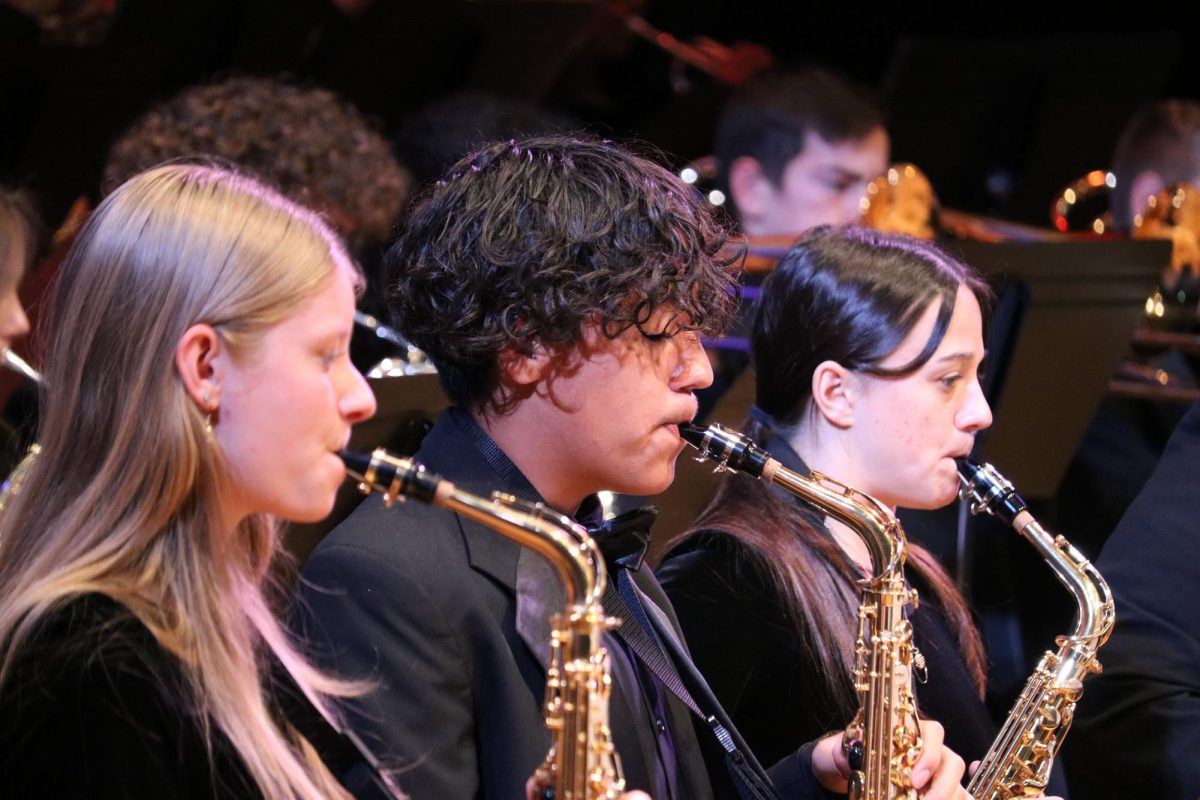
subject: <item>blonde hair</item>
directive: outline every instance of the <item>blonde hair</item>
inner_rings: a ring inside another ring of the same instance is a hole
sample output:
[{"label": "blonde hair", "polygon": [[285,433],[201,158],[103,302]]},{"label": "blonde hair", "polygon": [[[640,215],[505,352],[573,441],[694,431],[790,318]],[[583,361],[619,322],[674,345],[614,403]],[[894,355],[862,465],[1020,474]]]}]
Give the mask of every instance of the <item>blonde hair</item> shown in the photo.
[{"label": "blonde hair", "polygon": [[107,197],[87,222],[63,266],[51,305],[42,423],[37,437],[43,451],[0,524],[0,684],[5,679],[20,645],[48,612],[85,593],[102,593],[125,605],[181,663],[210,738],[212,725],[227,737],[267,798],[348,797],[304,738],[290,726],[279,727],[270,708],[264,655],[276,656],[308,697],[327,715],[332,712],[324,696],[349,694],[354,687],[326,677],[307,664],[282,631],[263,592],[269,564],[280,548],[274,521],[260,514],[246,519],[232,532],[221,529],[218,499],[227,476],[220,453],[176,369],[173,351],[187,327],[199,323],[211,324],[233,351],[252,347],[263,332],[296,311],[341,268],[352,269],[342,247],[321,219],[252,180],[212,167],[173,164],[137,175]]}]

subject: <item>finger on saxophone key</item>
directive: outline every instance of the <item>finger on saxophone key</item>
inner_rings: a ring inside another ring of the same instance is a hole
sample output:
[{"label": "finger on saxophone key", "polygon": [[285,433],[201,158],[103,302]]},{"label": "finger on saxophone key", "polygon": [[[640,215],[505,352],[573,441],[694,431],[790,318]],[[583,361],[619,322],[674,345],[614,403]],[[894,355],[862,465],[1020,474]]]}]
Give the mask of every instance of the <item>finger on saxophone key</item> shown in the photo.
[{"label": "finger on saxophone key", "polygon": [[959,755],[944,745],[944,728],[937,722],[923,719],[920,723],[923,745],[922,752],[914,767],[911,778],[912,786],[927,800],[958,800],[969,797],[960,785],[967,766]]}]

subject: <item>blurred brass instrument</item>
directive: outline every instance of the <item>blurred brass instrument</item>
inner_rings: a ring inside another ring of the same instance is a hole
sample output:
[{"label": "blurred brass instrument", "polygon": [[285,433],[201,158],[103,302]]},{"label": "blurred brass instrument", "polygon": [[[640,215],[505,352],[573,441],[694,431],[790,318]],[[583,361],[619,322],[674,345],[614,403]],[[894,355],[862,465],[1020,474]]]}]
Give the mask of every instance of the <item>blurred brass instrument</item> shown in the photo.
[{"label": "blurred brass instrument", "polygon": [[861,224],[884,232],[902,234],[925,240],[942,238],[967,239],[989,242],[1012,241],[1050,241],[1069,238],[1060,233],[1014,222],[990,218],[944,207],[940,203],[929,179],[921,169],[910,163],[896,163],[869,183],[865,194],[860,200]]},{"label": "blurred brass instrument", "polygon": [[911,162],[891,165],[884,174],[877,177],[868,184],[866,193],[860,201],[863,225],[886,232],[903,234],[925,240],[935,239],[939,206],[937,197],[927,176]]},{"label": "blurred brass instrument", "polygon": [[1147,199],[1145,209],[1133,218],[1133,234],[1135,238],[1174,238],[1174,229],[1181,226],[1192,234],[1185,257],[1180,259],[1181,265],[1199,265],[1198,250],[1194,245],[1197,233],[1200,229],[1200,190],[1194,184],[1183,182],[1169,186]]},{"label": "blurred brass instrument", "polygon": [[1081,233],[1104,234],[1113,230],[1112,214],[1110,208],[1111,193],[1116,186],[1116,179],[1112,172],[1101,170],[1092,170],[1069,184],[1056,196],[1051,206],[1050,221],[1054,229],[1063,233],[1076,232]]},{"label": "blurred brass instrument", "polygon": [[535,776],[542,797],[558,800],[617,800],[625,784],[607,720],[611,680],[607,651],[601,644],[603,633],[620,623],[604,614],[601,602],[607,580],[603,557],[582,526],[541,504],[529,505],[507,494],[494,493],[490,499],[471,494],[426,471],[421,464],[377,450],[370,454],[342,452],[348,474],[357,480],[363,493],[380,492],[388,506],[407,497],[447,508],[486,525],[505,538],[534,551],[549,562],[562,579],[566,597],[565,609],[551,618],[551,653],[546,683],[545,722],[553,738],[550,750]]},{"label": "blurred brass instrument", "polygon": [[909,779],[922,747],[912,682],[912,665],[923,660],[914,648],[906,608],[917,604],[916,592],[906,585],[903,571],[906,555],[906,540],[896,516],[870,498],[817,472],[807,477],[788,469],[743,435],[716,424],[709,427],[681,426],[681,436],[702,454],[696,460],[716,462],[716,470],[740,472],[777,485],[852,529],[868,547],[874,574],[860,581],[862,600],[858,611],[860,631],[855,647],[854,684],[860,699],[860,709],[845,731],[843,746],[852,770],[848,795],[853,800],[892,800],[918,797]]},{"label": "blurred brass instrument", "polygon": [[[4,511],[13,496],[19,493],[28,473],[41,450],[40,445],[33,442],[22,459],[0,485],[0,514]],[[42,375],[8,347],[3,347],[0,351],[0,365],[22,375],[36,384],[42,384]]]},{"label": "blurred brass instrument", "polygon": [[969,503],[972,514],[986,512],[999,518],[1029,540],[1073,596],[1078,606],[1073,634],[1057,638],[1058,652],[1046,652],[1022,691],[999,734],[968,785],[968,791],[977,800],[1007,800],[1039,796],[1046,787],[1055,756],[1071,725],[1076,702],[1082,694],[1082,682],[1089,674],[1102,669],[1095,655],[1110,635],[1115,619],[1114,603],[1108,585],[1090,562],[1061,536],[1053,537],[1030,515],[1025,504],[1008,481],[989,464],[977,465],[965,459],[958,460],[962,499]]},{"label": "blurred brass instrument", "polygon": [[[1200,190],[1194,185],[1186,182],[1169,186],[1147,199],[1145,208],[1134,217],[1131,236],[1138,239],[1156,238],[1171,240],[1173,245],[1170,272],[1176,279],[1186,272],[1197,273],[1200,269]],[[1176,281],[1164,279],[1164,284],[1170,284]]]}]

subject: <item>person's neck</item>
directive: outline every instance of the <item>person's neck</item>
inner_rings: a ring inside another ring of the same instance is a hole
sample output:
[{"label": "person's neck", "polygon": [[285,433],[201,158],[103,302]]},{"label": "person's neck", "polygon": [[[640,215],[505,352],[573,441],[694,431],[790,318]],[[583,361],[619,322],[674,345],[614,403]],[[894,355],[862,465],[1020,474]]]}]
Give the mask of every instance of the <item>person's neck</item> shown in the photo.
[{"label": "person's neck", "polygon": [[510,412],[503,414],[472,412],[474,419],[501,449],[549,505],[565,513],[574,513],[586,496],[595,490],[586,487],[580,474],[582,465],[571,441],[564,441],[554,428],[543,424],[545,416],[539,412],[531,398],[522,402]]},{"label": "person's neck", "polygon": [[[850,451],[845,440],[836,429],[820,424],[802,424],[794,429],[787,437],[787,441],[812,472],[820,473],[857,491],[863,491],[856,483],[862,467],[861,460]],[[849,527],[827,515],[825,523],[833,538],[847,556],[868,574],[872,571],[869,549],[860,536]]]}]

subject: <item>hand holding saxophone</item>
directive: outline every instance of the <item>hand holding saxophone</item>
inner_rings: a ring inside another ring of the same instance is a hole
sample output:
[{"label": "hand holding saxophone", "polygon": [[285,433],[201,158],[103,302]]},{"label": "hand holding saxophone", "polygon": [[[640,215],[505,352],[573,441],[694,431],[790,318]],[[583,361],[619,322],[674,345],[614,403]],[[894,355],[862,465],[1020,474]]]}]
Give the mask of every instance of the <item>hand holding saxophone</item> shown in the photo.
[{"label": "hand holding saxophone", "polygon": [[[959,755],[944,745],[944,729],[938,722],[923,719],[919,724],[923,746],[911,773],[911,784],[918,796],[927,800],[967,800],[970,796],[961,785],[965,770],[965,763]],[[825,789],[835,792],[847,792],[853,772],[844,752],[842,732],[819,740],[813,752],[813,768],[815,776]]]}]

